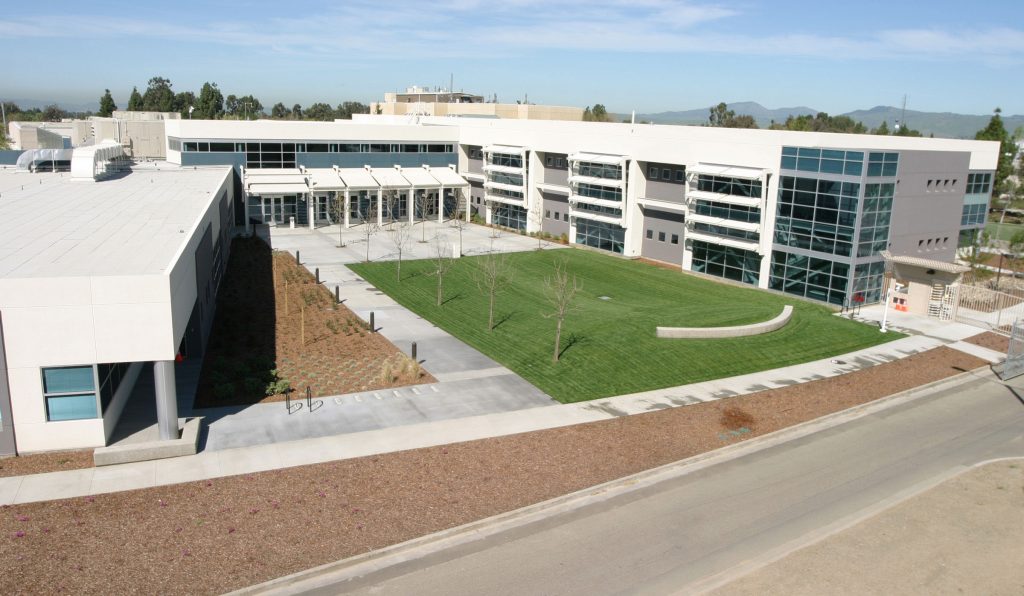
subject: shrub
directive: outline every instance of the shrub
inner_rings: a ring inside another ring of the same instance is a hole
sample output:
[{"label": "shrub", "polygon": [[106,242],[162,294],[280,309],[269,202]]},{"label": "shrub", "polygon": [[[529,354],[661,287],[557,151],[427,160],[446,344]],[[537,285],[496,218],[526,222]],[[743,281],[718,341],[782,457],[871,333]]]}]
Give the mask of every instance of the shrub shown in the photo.
[{"label": "shrub", "polygon": [[213,388],[213,396],[219,401],[225,401],[234,397],[235,393],[235,387],[234,383],[221,383],[215,385]]},{"label": "shrub", "polygon": [[568,238],[567,234],[563,233],[559,236],[559,242],[562,244],[568,244]]}]

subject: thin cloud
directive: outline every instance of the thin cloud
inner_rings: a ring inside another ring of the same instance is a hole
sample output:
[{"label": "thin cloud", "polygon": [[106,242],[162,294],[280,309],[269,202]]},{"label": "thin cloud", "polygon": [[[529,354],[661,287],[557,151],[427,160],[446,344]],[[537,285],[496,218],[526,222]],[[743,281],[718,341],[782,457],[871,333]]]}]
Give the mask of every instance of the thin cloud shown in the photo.
[{"label": "thin cloud", "polygon": [[884,30],[864,35],[761,34],[745,31],[732,33],[748,24],[738,10],[724,5],[666,0],[564,0],[555,4],[547,0],[442,0],[425,9],[422,4],[394,3],[385,8],[365,0],[355,0],[312,16],[186,24],[155,18],[75,16],[9,18],[0,20],[0,38],[120,39],[134,37],[251,48],[317,60],[346,53],[362,60],[454,57],[487,59],[538,50],[646,53],[762,55],[804,57],[826,60],[951,59],[1003,64],[1024,63],[1024,31],[1004,27],[954,32],[928,28]]}]

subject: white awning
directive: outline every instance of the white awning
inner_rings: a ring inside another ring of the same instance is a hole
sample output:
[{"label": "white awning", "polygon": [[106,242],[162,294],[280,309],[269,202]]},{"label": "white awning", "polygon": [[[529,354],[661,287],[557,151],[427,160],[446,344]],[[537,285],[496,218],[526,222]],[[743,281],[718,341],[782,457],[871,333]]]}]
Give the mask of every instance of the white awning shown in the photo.
[{"label": "white awning", "polygon": [[746,222],[731,220],[725,218],[703,215],[695,213],[689,213],[689,221],[702,223],[752,232],[758,232],[760,227],[759,222]]},{"label": "white awning", "polygon": [[584,152],[578,152],[569,156],[569,160],[578,162],[580,161],[594,163],[599,163],[613,165],[620,165],[628,159],[628,157],[619,155],[604,154]]},{"label": "white awning", "polygon": [[297,168],[246,168],[245,173],[246,177],[288,175],[296,175],[301,176],[302,172]]},{"label": "white awning", "polygon": [[307,181],[307,176],[302,174],[288,175],[272,175],[252,176],[246,173],[245,179],[247,185],[255,183],[264,184],[301,184],[305,185]]},{"label": "white awning", "polygon": [[308,169],[310,187],[314,191],[330,191],[345,190],[347,187],[345,183],[334,169],[330,168],[320,168],[316,169]]},{"label": "white awning", "polygon": [[704,200],[751,207],[761,207],[762,200],[758,198],[748,197],[703,191],[695,190],[689,190],[686,197],[691,200]]},{"label": "white awning", "polygon": [[910,256],[894,256],[888,251],[881,251],[880,254],[886,260],[899,265],[905,265],[927,270],[930,269],[955,274],[964,273],[970,270],[969,266],[960,265],[955,263]]},{"label": "white awning", "polygon": [[439,182],[425,170],[421,168],[402,168],[401,174],[412,186],[419,189],[424,188],[436,188],[440,186]]},{"label": "white awning", "polygon": [[258,195],[262,196],[279,195],[304,194],[308,192],[309,188],[304,184],[272,184],[250,183],[247,188],[247,193],[251,195]]},{"label": "white awning", "polygon": [[524,155],[526,151],[526,147],[516,146],[499,145],[491,145],[483,147],[483,151],[487,153],[497,153],[517,155]]},{"label": "white awning", "polygon": [[399,172],[392,168],[370,169],[370,173],[377,181],[381,187],[390,188],[406,188],[410,186],[409,181]]},{"label": "white awning", "polygon": [[767,170],[763,169],[728,165],[704,163],[698,163],[697,165],[686,169],[688,174],[700,174],[727,177],[744,179],[757,180],[762,179]]},{"label": "white awning", "polygon": [[364,168],[340,168],[336,170],[348,190],[376,190],[380,188],[378,181]]},{"label": "white awning", "polygon": [[443,186],[448,187],[465,187],[470,185],[465,179],[452,169],[447,167],[440,167],[432,168],[426,165],[424,169]]}]

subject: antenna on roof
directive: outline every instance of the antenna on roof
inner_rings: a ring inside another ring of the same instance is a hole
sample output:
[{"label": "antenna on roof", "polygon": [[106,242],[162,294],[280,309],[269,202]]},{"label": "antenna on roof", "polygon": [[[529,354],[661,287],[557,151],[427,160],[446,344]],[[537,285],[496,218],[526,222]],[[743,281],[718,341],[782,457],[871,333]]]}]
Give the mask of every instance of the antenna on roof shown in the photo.
[{"label": "antenna on roof", "polygon": [[906,126],[905,123],[905,114],[906,108],[907,96],[908,95],[904,94],[902,102],[901,115],[900,119],[896,127],[897,132],[901,128]]}]

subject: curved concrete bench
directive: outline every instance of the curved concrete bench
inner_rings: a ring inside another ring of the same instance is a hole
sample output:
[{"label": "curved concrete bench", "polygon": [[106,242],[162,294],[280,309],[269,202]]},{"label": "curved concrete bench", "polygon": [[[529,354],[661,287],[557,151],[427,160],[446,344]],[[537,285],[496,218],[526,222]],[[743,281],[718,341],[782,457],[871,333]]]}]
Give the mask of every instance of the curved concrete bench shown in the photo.
[{"label": "curved concrete bench", "polygon": [[739,337],[757,335],[772,332],[786,325],[791,318],[793,310],[792,305],[786,305],[778,316],[768,321],[746,325],[727,327],[707,327],[703,328],[685,327],[656,327],[656,338],[684,338],[699,339]]}]

